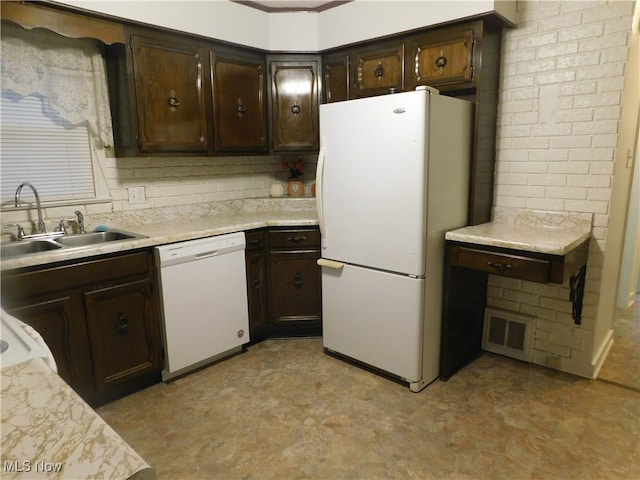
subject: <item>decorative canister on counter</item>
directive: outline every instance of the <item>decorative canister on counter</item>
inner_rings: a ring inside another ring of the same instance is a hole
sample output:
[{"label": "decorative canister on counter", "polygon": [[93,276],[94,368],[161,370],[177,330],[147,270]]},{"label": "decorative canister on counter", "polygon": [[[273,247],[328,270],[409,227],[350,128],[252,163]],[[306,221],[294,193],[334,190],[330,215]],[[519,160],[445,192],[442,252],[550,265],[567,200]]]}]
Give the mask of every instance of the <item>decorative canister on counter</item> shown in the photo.
[{"label": "decorative canister on counter", "polygon": [[284,188],[282,184],[280,183],[273,183],[270,187],[270,196],[273,197],[282,197],[284,194]]},{"label": "decorative canister on counter", "polygon": [[287,194],[291,197],[301,197],[304,193],[304,182],[296,180],[292,180],[287,183]]}]

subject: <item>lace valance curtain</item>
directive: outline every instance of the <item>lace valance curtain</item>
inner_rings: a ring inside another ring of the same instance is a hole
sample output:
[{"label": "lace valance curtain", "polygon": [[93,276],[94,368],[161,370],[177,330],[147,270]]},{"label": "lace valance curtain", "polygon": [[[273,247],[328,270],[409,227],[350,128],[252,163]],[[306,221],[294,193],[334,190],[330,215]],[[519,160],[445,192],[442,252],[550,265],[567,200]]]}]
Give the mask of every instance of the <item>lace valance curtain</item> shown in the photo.
[{"label": "lace valance curtain", "polygon": [[3,93],[18,98],[33,95],[41,99],[45,114],[64,126],[73,126],[85,122],[97,148],[113,145],[113,135],[107,85],[105,61],[101,53],[101,46],[98,41],[89,39],[70,39],[42,29],[25,30],[13,24],[3,23],[0,60],[1,64],[1,85]]}]

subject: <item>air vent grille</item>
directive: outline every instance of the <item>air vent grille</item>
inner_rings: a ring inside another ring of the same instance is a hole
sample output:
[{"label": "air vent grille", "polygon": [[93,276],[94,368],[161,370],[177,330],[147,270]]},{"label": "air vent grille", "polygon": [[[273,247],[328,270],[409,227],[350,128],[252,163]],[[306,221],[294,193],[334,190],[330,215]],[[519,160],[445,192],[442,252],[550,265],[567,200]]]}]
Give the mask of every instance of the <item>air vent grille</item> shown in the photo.
[{"label": "air vent grille", "polygon": [[499,309],[487,308],[485,312],[483,331],[482,348],[485,350],[521,360],[531,362],[531,347],[533,336],[534,317],[524,315]]}]

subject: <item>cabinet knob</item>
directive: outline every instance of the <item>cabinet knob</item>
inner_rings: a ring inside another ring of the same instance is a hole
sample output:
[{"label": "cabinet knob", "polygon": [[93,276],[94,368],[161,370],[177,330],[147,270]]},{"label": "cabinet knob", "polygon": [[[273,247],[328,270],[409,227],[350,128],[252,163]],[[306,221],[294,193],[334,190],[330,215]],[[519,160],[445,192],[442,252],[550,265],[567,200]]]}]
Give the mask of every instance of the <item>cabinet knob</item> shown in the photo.
[{"label": "cabinet knob", "polygon": [[443,73],[443,70],[445,66],[446,66],[448,62],[442,51],[441,50],[440,55],[440,56],[436,58],[435,63],[436,67],[438,67],[438,69],[439,73]]},{"label": "cabinet knob", "polygon": [[297,271],[295,275],[292,283],[294,287],[294,288],[298,289],[302,287],[303,285],[303,280],[302,275],[300,271]]},{"label": "cabinet knob", "polygon": [[120,313],[116,323],[117,330],[119,334],[124,334],[127,330],[129,325],[129,321],[127,317],[122,313]]},{"label": "cabinet knob", "polygon": [[168,103],[169,107],[172,112],[175,112],[180,103],[176,95],[175,91],[171,90],[169,96]]},{"label": "cabinet knob", "polygon": [[237,112],[241,114],[245,113],[246,111],[246,106],[239,102],[237,106]]},{"label": "cabinet knob", "polygon": [[252,287],[255,294],[258,294],[260,291],[261,287],[261,283],[258,279],[254,279],[252,283]]},{"label": "cabinet knob", "polygon": [[291,107],[291,110],[292,114],[296,115],[300,113],[301,111],[301,110],[300,106],[296,105],[295,105]]},{"label": "cabinet knob", "polygon": [[374,74],[379,80],[383,77],[384,73],[384,69],[382,65],[379,63],[376,68],[374,72]]}]

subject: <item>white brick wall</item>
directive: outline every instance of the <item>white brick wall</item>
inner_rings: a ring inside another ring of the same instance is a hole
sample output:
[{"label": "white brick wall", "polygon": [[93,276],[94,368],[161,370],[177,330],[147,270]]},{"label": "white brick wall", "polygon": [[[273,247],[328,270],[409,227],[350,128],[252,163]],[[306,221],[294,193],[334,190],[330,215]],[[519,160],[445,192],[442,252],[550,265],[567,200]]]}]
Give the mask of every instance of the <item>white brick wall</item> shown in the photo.
[{"label": "white brick wall", "polygon": [[[295,157],[265,156],[237,156],[233,157],[163,157],[107,159],[103,168],[107,181],[112,199],[111,203],[87,205],[87,214],[126,211],[175,205],[186,205],[246,198],[268,197],[271,184],[275,182],[286,182],[289,171],[283,171],[280,166],[283,159],[291,159]],[[304,181],[308,191],[314,179],[316,158],[312,155],[303,157],[305,161],[305,174],[300,179]],[[146,201],[144,204],[128,204],[128,188],[132,186],[145,186]]]},{"label": "white brick wall", "polygon": [[589,374],[588,368],[594,353],[594,329],[599,289],[606,288],[600,282],[612,188],[613,164],[621,108],[623,84],[634,1],[522,1],[518,2],[518,27],[504,32],[497,138],[497,156],[494,202],[497,206],[594,213],[594,237],[590,249],[582,325],[577,327],[572,320],[568,285],[541,285],[498,277],[490,277],[488,305],[534,315],[538,318],[535,331],[534,363],[548,364],[550,355],[561,357],[560,369],[580,374]]}]

